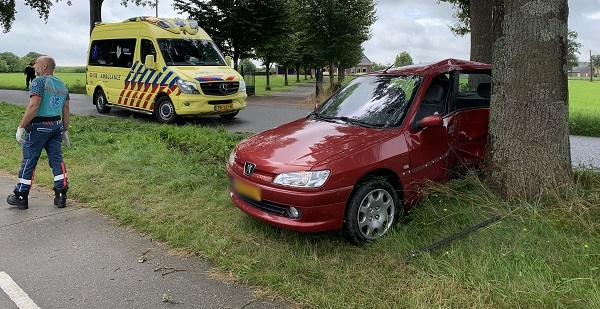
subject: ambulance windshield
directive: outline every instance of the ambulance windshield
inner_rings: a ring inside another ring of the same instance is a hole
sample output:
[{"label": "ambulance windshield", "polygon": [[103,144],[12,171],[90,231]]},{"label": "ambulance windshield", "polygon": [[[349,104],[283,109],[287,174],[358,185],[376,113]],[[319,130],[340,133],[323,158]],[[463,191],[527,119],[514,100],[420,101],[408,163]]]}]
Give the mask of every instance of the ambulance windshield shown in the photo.
[{"label": "ambulance windshield", "polygon": [[208,40],[186,39],[156,39],[167,66],[225,66],[226,62],[220,52],[212,41]]}]

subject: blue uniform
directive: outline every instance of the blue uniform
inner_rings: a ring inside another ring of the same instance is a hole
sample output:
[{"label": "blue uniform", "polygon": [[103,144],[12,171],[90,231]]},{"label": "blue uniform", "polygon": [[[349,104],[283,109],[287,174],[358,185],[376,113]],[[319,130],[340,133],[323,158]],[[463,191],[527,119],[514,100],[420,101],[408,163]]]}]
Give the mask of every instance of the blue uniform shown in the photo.
[{"label": "blue uniform", "polygon": [[44,75],[33,80],[30,89],[30,97],[35,96],[41,97],[40,105],[35,117],[27,127],[23,145],[23,160],[18,174],[19,182],[15,187],[15,192],[26,192],[30,190],[34,177],[35,169],[43,148],[45,149],[49,160],[49,164],[52,169],[54,177],[54,189],[68,188],[66,168],[63,161],[61,144],[63,131],[64,131],[63,124],[60,118],[65,102],[69,97],[68,89],[62,81],[54,76],[50,75]]}]

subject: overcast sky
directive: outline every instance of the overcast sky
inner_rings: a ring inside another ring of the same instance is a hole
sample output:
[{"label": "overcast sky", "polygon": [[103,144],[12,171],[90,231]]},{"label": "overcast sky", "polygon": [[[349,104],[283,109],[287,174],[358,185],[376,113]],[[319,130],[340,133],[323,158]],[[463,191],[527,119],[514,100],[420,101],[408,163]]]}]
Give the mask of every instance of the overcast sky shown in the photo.
[{"label": "overcast sky", "polygon": [[[449,30],[449,26],[456,23],[451,6],[446,3],[437,4],[437,0],[376,0],[377,20],[371,29],[371,39],[363,44],[365,54],[371,61],[390,65],[399,53],[407,50],[415,63],[432,61],[447,58],[469,59],[470,36],[457,37]],[[17,13],[11,31],[5,34],[0,32],[0,52],[9,51],[21,57],[32,51],[54,56],[59,66],[85,66],[89,39],[89,3],[80,6],[81,0],[73,1],[74,6],[67,6],[65,1],[54,3],[47,24],[38,16],[37,12],[24,5],[24,1],[17,0]],[[600,23],[600,0],[569,0],[569,28],[579,33],[577,41],[582,44],[580,60],[588,60],[590,51],[594,54],[600,54],[600,35],[595,34]],[[124,7],[120,5],[121,0],[105,0],[102,9],[103,22],[119,22],[134,16],[148,15],[155,16],[156,8],[130,6]],[[159,0],[158,17],[187,17],[177,15],[171,6],[172,0]]]}]

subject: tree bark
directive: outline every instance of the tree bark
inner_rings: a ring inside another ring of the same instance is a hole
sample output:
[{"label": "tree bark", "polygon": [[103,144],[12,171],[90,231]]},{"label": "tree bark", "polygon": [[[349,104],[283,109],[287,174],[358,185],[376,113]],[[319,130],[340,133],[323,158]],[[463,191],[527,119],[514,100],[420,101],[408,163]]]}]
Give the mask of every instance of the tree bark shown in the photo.
[{"label": "tree bark", "polygon": [[493,0],[470,0],[470,11],[471,41],[471,49],[470,60],[480,62],[492,64],[492,46],[494,41],[493,24],[492,18]]},{"label": "tree bark", "polygon": [[488,141],[485,162],[486,181],[494,190],[507,200],[529,198],[556,191],[573,185],[568,123],[567,52],[568,21],[568,0],[494,0],[494,28],[492,92]]},{"label": "tree bark", "polygon": [[89,1],[90,5],[90,36],[91,34],[96,22],[100,22],[102,21],[101,12],[101,8],[104,0],[91,0]]}]

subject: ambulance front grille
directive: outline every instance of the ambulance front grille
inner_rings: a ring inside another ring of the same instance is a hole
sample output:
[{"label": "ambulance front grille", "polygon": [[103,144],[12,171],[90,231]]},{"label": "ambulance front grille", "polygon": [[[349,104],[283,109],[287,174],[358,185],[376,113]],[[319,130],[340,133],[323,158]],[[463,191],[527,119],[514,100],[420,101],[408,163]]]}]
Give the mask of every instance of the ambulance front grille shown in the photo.
[{"label": "ambulance front grille", "polygon": [[202,91],[205,95],[224,96],[234,94],[238,92],[239,86],[239,82],[213,82],[209,83],[202,83],[200,84]]}]

